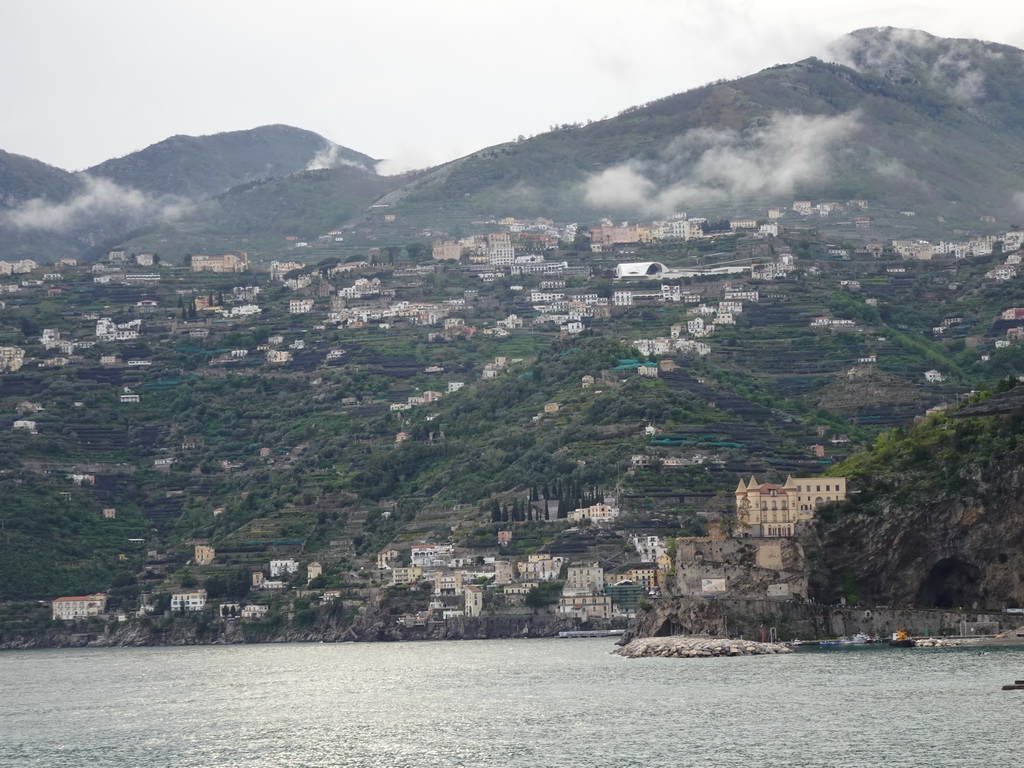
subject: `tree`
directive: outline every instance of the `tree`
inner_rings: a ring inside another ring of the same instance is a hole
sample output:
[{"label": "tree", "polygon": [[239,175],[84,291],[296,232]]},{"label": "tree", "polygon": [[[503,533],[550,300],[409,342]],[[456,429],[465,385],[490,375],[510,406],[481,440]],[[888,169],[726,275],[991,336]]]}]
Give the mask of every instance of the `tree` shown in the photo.
[{"label": "tree", "polygon": [[525,598],[524,604],[535,611],[553,604],[557,603],[562,585],[560,582],[546,582],[530,589]]},{"label": "tree", "polygon": [[406,251],[410,260],[414,262],[418,262],[423,260],[428,256],[432,257],[431,248],[422,242],[415,242],[407,245],[406,247]]},{"label": "tree", "polygon": [[31,337],[40,335],[41,331],[41,326],[34,319],[27,316],[22,316],[20,319],[20,325],[21,333],[26,337]]},{"label": "tree", "polygon": [[581,231],[578,231],[574,238],[572,249],[573,251],[582,252],[590,250],[591,242],[591,238],[589,233]]}]

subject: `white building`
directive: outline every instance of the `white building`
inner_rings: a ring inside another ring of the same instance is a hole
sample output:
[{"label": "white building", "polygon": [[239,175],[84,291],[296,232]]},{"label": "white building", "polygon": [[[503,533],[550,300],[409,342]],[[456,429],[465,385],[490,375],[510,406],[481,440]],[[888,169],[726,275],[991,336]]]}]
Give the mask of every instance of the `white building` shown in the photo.
[{"label": "white building", "polygon": [[171,600],[171,611],[200,611],[205,607],[207,599],[207,594],[205,590],[201,589],[189,592],[172,593]]},{"label": "white building", "polygon": [[647,534],[646,536],[635,536],[631,537],[631,541],[639,556],[641,562],[656,562],[661,555],[665,553],[666,549],[666,542],[664,538]]},{"label": "white building", "polygon": [[69,621],[99,615],[106,611],[106,595],[102,592],[94,595],[58,597],[51,602],[52,616],[53,620]]},{"label": "white building", "polygon": [[279,560],[270,560],[270,574],[271,578],[294,574],[298,571],[299,566],[298,562],[292,559],[283,559]]},{"label": "white building", "polygon": [[571,521],[589,520],[593,522],[609,522],[618,518],[620,514],[619,508],[606,503],[600,503],[587,507],[579,508],[568,513],[568,519]]},{"label": "white building", "polygon": [[557,578],[564,562],[564,558],[535,554],[529,556],[528,562],[519,562],[517,566],[522,579],[533,581],[549,581]]}]

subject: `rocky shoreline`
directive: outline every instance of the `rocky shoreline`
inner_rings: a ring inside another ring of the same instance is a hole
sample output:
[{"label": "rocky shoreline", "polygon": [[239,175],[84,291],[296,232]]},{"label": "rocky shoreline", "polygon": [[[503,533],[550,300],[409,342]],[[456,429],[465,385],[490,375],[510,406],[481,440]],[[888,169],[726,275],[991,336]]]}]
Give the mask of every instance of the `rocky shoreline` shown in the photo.
[{"label": "rocky shoreline", "polygon": [[[0,650],[21,650],[47,648],[143,647],[308,642],[393,642],[427,640],[465,640],[557,637],[561,631],[581,629],[579,622],[573,618],[556,614],[512,616],[460,617],[409,627],[397,623],[393,617],[379,613],[366,613],[354,623],[327,621],[314,627],[304,628],[288,625],[273,627],[219,619],[203,623],[194,616],[178,616],[157,620],[143,619],[119,623],[79,622],[52,625],[33,632],[0,636]],[[585,628],[611,628],[600,626],[588,626]]]},{"label": "rocky shoreline", "polygon": [[794,653],[793,649],[783,644],[698,636],[669,636],[637,638],[614,652],[628,658],[660,657],[667,658],[690,658],[727,657]]}]

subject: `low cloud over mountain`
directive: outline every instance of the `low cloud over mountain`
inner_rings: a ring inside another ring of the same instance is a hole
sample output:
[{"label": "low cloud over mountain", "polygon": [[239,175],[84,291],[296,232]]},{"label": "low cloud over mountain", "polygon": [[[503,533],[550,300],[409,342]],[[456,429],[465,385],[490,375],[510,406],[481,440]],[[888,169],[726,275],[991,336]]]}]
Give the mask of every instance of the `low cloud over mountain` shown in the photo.
[{"label": "low cloud over mountain", "polygon": [[792,195],[797,186],[827,175],[831,169],[831,154],[837,144],[849,138],[858,129],[858,114],[853,112],[835,117],[776,114],[750,130],[702,128],[687,131],[673,140],[652,160],[631,160],[590,176],[584,183],[585,198],[592,206],[634,209],[650,215],[666,214],[689,204]]}]

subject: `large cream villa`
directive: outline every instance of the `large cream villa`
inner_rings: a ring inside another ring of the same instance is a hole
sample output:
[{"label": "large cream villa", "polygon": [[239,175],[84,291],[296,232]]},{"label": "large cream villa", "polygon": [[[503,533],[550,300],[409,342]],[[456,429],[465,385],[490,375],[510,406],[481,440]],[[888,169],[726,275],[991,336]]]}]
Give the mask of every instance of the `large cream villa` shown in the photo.
[{"label": "large cream villa", "polygon": [[741,524],[739,534],[757,537],[793,536],[796,522],[811,519],[816,509],[825,503],[846,500],[846,477],[788,478],[782,486],[769,483],[758,483],[752,475],[748,483],[740,480],[735,492],[737,516]]}]

